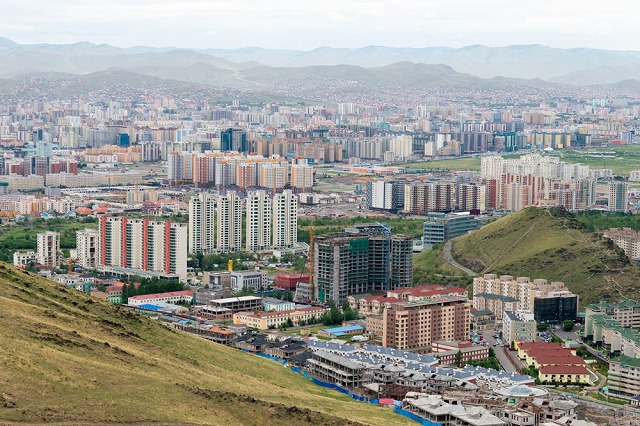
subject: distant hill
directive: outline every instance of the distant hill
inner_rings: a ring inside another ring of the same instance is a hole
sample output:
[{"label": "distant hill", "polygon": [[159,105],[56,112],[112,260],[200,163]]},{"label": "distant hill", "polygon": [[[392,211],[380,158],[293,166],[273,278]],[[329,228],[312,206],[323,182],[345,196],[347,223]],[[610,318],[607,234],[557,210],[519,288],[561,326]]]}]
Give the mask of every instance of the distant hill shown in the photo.
[{"label": "distant hill", "polygon": [[543,209],[531,207],[502,218],[453,242],[453,256],[460,263],[479,273],[494,273],[562,281],[574,292],[580,295],[581,306],[601,300],[618,300],[622,298],[640,299],[640,268],[625,255],[623,251],[609,240],[591,232],[570,213],[563,209]]},{"label": "distant hill", "polygon": [[[254,48],[232,49],[208,49],[204,51],[216,56],[233,61],[254,61],[270,66],[290,66],[333,65],[344,64],[368,67],[378,67],[404,61],[428,64],[445,64],[460,72],[484,78],[502,76],[527,79],[536,78],[550,80],[570,73],[604,67],[622,67],[640,64],[640,52],[632,51],[616,51],[584,48],[566,49],[553,48],[541,45],[515,45],[503,47],[491,47],[480,45],[473,45],[460,48],[440,47],[410,48],[399,48],[380,46],[372,46],[351,49],[323,47],[308,51],[300,51]],[[582,84],[569,81],[568,84]]]},{"label": "distant hill", "polygon": [[5,264],[0,265],[0,423],[45,424],[166,424],[283,425],[406,424],[403,418],[386,409],[355,401],[334,391],[319,387],[277,363],[170,329],[159,323]]},{"label": "distant hill", "polygon": [[553,83],[567,85],[587,85],[612,84],[623,80],[640,79],[640,52],[591,49],[560,49],[539,45],[516,45],[504,47],[492,47],[476,45],[459,48],[440,47],[400,48],[373,46],[352,49],[323,47],[307,51],[268,49],[251,47],[239,49],[181,49],[168,47],[158,48],[143,46],[124,48],[84,42],[66,45],[46,44],[21,45],[0,37],[0,78],[11,78],[22,74],[56,72],[82,75],[114,68],[159,78],[218,85],[243,89],[276,82],[280,75],[290,82],[303,82],[310,72],[325,72],[327,77],[361,81],[364,87],[373,88],[385,86],[424,87],[436,84],[462,84],[488,88],[515,85],[542,87]]}]

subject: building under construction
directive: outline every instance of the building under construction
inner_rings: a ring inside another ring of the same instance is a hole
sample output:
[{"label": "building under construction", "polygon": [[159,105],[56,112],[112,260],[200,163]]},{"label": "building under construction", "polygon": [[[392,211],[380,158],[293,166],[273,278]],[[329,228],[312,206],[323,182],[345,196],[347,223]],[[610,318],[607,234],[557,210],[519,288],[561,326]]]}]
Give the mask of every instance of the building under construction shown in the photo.
[{"label": "building under construction", "polygon": [[412,268],[412,237],[405,235],[393,235],[389,227],[381,223],[359,224],[352,228],[344,229],[342,233],[319,236],[313,240],[313,270],[312,290],[314,299],[322,303],[332,301],[339,303],[346,299],[348,295],[367,292],[392,290],[411,286],[413,277]]}]

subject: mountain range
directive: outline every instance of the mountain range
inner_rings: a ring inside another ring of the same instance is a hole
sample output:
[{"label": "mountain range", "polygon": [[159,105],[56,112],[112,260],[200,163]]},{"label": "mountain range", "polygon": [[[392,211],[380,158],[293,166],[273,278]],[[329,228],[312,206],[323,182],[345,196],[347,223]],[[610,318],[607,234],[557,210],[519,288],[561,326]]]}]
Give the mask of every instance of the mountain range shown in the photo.
[{"label": "mountain range", "polygon": [[138,47],[124,48],[85,42],[70,44],[19,44],[5,38],[0,38],[0,78],[9,79],[25,75],[54,72],[81,76],[93,73],[109,72],[111,76],[121,72],[162,79],[243,89],[269,90],[279,87],[297,85],[310,88],[334,83],[347,83],[363,89],[394,86],[419,88],[450,84],[491,88],[515,86],[543,87],[623,84],[614,87],[637,91],[635,80],[640,80],[640,52],[591,49],[587,48],[561,49],[538,45],[516,45],[504,47],[490,47],[479,45],[457,48],[442,47],[404,48],[374,46],[352,49],[323,47],[308,51],[283,50],[258,48],[226,49],[198,49]]}]

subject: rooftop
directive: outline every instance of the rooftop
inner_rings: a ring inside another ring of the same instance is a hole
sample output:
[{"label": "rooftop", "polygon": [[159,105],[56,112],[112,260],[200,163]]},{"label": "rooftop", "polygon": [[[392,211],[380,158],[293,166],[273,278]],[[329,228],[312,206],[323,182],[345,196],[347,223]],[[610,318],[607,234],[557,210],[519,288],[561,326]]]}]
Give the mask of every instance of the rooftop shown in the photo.
[{"label": "rooftop", "polygon": [[640,359],[636,358],[632,358],[624,355],[620,355],[620,356],[614,358],[610,360],[611,362],[618,363],[638,368],[640,368]]},{"label": "rooftop", "polygon": [[582,366],[560,365],[553,365],[549,366],[541,366],[538,371],[543,374],[573,374],[590,375],[589,371],[586,367]]},{"label": "rooftop", "polygon": [[130,300],[143,300],[160,298],[182,296],[193,297],[193,291],[189,290],[183,290],[181,291],[171,292],[152,294],[133,296],[128,298]]},{"label": "rooftop", "polygon": [[473,297],[482,297],[491,300],[501,300],[506,303],[517,302],[519,300],[508,296],[501,295],[489,293],[480,293],[478,294],[474,294]]}]

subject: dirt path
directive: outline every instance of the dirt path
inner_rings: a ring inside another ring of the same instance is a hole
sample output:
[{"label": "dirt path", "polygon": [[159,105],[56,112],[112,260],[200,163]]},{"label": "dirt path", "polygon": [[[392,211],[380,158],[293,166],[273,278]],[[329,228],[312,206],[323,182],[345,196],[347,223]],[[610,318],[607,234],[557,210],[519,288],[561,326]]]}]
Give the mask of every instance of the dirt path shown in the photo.
[{"label": "dirt path", "polygon": [[471,270],[459,264],[453,257],[451,252],[452,248],[452,240],[448,240],[445,244],[443,248],[443,252],[445,260],[453,266],[459,269],[464,272],[469,276],[474,277],[478,275],[478,274]]}]

